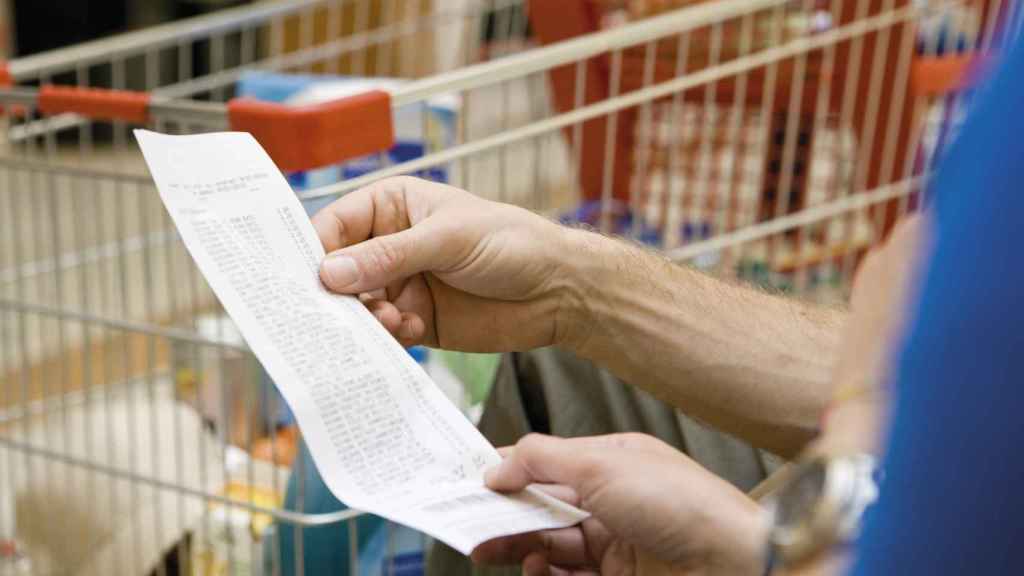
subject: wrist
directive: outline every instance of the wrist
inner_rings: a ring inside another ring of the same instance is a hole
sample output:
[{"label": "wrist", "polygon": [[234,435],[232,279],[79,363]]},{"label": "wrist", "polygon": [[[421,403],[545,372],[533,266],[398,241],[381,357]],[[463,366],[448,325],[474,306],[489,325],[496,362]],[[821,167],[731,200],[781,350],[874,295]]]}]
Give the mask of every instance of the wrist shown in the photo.
[{"label": "wrist", "polygon": [[557,275],[560,279],[558,289],[559,299],[558,325],[554,344],[583,357],[595,332],[593,326],[599,319],[600,299],[600,287],[607,274],[604,269],[613,258],[615,241],[600,234],[582,229],[561,226],[562,241],[556,257],[558,261]]},{"label": "wrist", "polygon": [[720,534],[713,539],[717,544],[710,553],[710,557],[716,559],[711,562],[709,573],[727,575],[748,575],[762,576],[766,565],[769,523],[767,516],[759,504],[742,493],[737,493],[737,510],[731,514],[716,514],[711,523],[711,530]]}]

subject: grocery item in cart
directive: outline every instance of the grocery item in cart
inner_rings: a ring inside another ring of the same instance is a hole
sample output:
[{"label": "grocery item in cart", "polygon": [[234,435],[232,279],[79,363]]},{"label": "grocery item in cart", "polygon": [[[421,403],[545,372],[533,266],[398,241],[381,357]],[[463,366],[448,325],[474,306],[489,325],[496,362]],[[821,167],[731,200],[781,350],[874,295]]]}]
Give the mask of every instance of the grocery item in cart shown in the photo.
[{"label": "grocery item in cart", "polygon": [[[460,105],[457,97],[448,94],[434,97],[425,102],[407,105],[394,110],[394,147],[384,152],[350,160],[340,164],[287,174],[288,182],[298,191],[312,189],[371,173],[392,164],[397,164],[421,157],[431,150],[445,149],[454,146]],[[295,106],[303,106],[324,103],[375,90],[390,92],[407,83],[403,79],[300,75],[263,72],[246,72],[238,83],[239,96],[277,102]],[[448,182],[451,177],[446,166],[437,166],[422,171],[414,175],[441,182]],[[324,199],[305,202],[307,212],[312,214],[331,199]],[[339,138],[351,138],[359,135],[339,135]]]},{"label": "grocery item in cart", "polygon": [[[56,460],[13,466],[13,506],[16,531],[9,567],[29,565],[35,574],[73,574],[81,576],[118,573],[129,574],[151,574],[168,551],[180,546],[202,517],[202,503],[183,494],[212,489],[217,478],[212,471],[221,469],[218,445],[192,409],[174,400],[169,381],[154,382],[152,391],[141,390],[143,382],[133,381],[112,392],[106,401],[67,409],[65,413],[51,412],[18,425],[15,435],[22,441],[37,445],[45,441],[57,442],[70,461]],[[114,473],[101,473],[73,464],[81,458],[102,456],[104,468]],[[176,484],[181,492],[155,489],[158,484]],[[153,393],[150,403],[140,410],[140,397]],[[174,448],[179,441],[191,449],[179,453]]]},{"label": "grocery item in cart", "polygon": [[224,442],[239,447],[247,445],[251,437],[262,438],[274,435],[279,429],[292,423],[292,416],[262,367],[240,349],[244,342],[240,333],[230,318],[222,314],[201,314],[193,320],[197,333],[208,341],[238,346],[238,350],[213,348],[184,341],[177,341],[172,344],[171,359],[177,397],[195,408]]}]

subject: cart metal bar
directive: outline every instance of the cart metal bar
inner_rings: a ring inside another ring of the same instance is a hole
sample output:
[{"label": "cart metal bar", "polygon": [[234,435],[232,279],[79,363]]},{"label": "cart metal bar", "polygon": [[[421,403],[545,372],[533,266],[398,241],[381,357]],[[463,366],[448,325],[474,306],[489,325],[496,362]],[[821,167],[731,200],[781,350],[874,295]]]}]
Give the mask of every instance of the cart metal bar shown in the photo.
[{"label": "cart metal bar", "polygon": [[[764,9],[783,6],[789,0],[724,0],[720,2],[699,4],[609,30],[418,80],[396,88],[391,93],[391,104],[394,109],[424,101],[439,94],[475,90],[591,58],[598,55],[677,35]],[[306,48],[299,53],[275,57],[254,66],[222,71],[206,79],[194,80],[181,87],[171,86],[153,91],[161,96],[149,106],[158,118],[165,121],[186,122],[221,129],[228,126],[226,105],[164,98],[186,96],[196,91],[209,89],[236,80],[244,69],[278,68],[286,65],[312,62],[341,53],[347,44],[370,42],[365,39],[343,39],[326,45]],[[954,3],[937,6],[910,5],[844,26],[840,35],[835,30],[789,42],[785,47],[802,46],[802,50],[776,55],[769,63],[905,21]],[[0,91],[0,103],[34,104],[35,89],[13,88]],[[744,66],[719,74],[716,80],[751,68],[750,62],[759,62],[766,53],[778,52],[776,47],[723,64]],[[311,0],[289,2],[294,11],[309,4]],[[396,29],[410,24],[397,24]],[[389,34],[389,30],[374,34]]]},{"label": "cart metal bar", "polygon": [[56,272],[60,274],[68,270],[83,267],[114,258],[119,254],[134,252],[143,252],[149,246],[172,246],[174,235],[165,230],[144,233],[116,242],[110,242],[81,250],[64,253],[60,257],[39,259],[0,270],[0,285],[8,283],[18,282]]},{"label": "cart metal bar", "polygon": [[[423,26],[437,24],[459,13],[452,12],[437,12],[414,21],[404,21],[348,37],[343,37],[321,44],[307,46],[286,54],[279,54],[242,66],[213,72],[204,76],[151,89],[153,97],[149,108],[155,120],[186,123],[214,129],[226,129],[228,125],[226,106],[221,103],[184,100],[199,93],[221,89],[234,83],[247,71],[274,71],[305,66],[338,57],[350,52],[358,54],[372,46],[396,40],[416,31]],[[37,120],[11,129],[9,137],[14,141],[80,126],[86,120],[77,114],[67,113],[44,120]],[[38,90],[31,88],[0,88],[0,104],[35,104]],[[188,35],[171,35],[177,42],[161,41],[157,47],[179,45],[203,34],[192,33],[193,27],[187,26]],[[296,3],[291,12],[298,12],[309,3],[319,4],[324,1]],[[99,41],[112,42],[130,34]],[[15,66],[22,60],[12,60],[9,66]],[[63,51],[62,49],[42,54],[37,57]],[[80,61],[77,69],[89,63]],[[182,26],[181,22],[164,26]],[[140,44],[150,50],[154,49],[147,44]],[[267,18],[274,16],[277,12],[268,14]]]},{"label": "cart metal bar", "polygon": [[307,8],[324,4],[322,0],[265,0],[252,5],[246,5],[223,10],[177,22],[160,25],[50,51],[8,61],[8,70],[15,79],[30,79],[71,70],[79,66],[111,61],[120,56],[144,50],[174,46],[184,41],[204,38],[233,31],[264,22],[272,18],[292,14]]},{"label": "cart metal bar", "polygon": [[871,207],[892,200],[908,196],[920,189],[924,180],[923,175],[880,187],[871,191],[843,197],[824,204],[814,206],[794,213],[717,236],[708,240],[697,242],[667,252],[665,256],[675,261],[687,261],[706,254],[770,237],[832,218]]},{"label": "cart metal bar", "polygon": [[129,183],[152,184],[152,179],[147,173],[118,171],[84,167],[71,164],[56,164],[32,158],[16,156],[0,156],[0,167],[15,171],[23,171],[43,173],[53,173],[65,176],[80,178],[107,180],[116,180]]},{"label": "cart metal bar", "polygon": [[101,326],[122,331],[145,334],[170,340],[248,353],[248,347],[202,337],[190,331],[154,325],[141,322],[126,320],[120,320],[89,313],[4,298],[0,298],[0,308],[58,319],[64,319]]},{"label": "cart metal bar", "polygon": [[229,127],[225,106],[221,104],[198,101],[174,100],[158,98],[150,102],[149,107],[150,116],[154,122],[175,122],[200,125],[214,129],[225,129]]},{"label": "cart metal bar", "polygon": [[654,100],[682,92],[707,83],[734,76],[794,56],[841,42],[868,33],[911,20],[919,14],[919,8],[907,6],[810,37],[801,37],[778,46],[681,77],[599,102],[538,122],[386,168],[367,175],[300,193],[300,198],[306,200],[348,193],[383,178],[403,175],[420,171],[551,132]]},{"label": "cart metal bar", "polygon": [[425,100],[440,93],[457,92],[476,89],[585,60],[595,56],[675,36],[761,10],[789,3],[789,0],[724,0],[698,4],[637,22],[541,48],[423,79],[398,88],[392,94],[393,106],[397,107]]},{"label": "cart metal bar", "polygon": [[[409,83],[394,90],[391,95],[393,108],[423,101],[439,94],[477,89],[590,58],[597,55],[680,34],[756,11],[786,4],[790,0],[724,0],[720,2],[699,4],[609,30],[600,32],[557,44],[452,71]],[[302,54],[272,58],[270,64],[296,64],[336,55],[348,44],[370,42],[365,39],[345,39],[334,42],[337,46],[327,45],[301,50]],[[29,96],[36,93],[33,89],[0,90],[0,102],[9,102],[12,97],[20,102],[35,102]],[[145,33],[170,34],[148,30],[97,42],[145,47],[152,44],[126,37]],[[200,85],[203,91],[237,79],[243,70],[239,69],[216,74],[218,82]],[[218,113],[226,118],[226,105],[207,102],[200,116],[212,120]],[[161,108],[166,119],[170,119],[176,108],[192,104],[179,100],[164,102]],[[175,96],[186,96],[191,90],[182,91],[168,87],[160,90]],[[24,66],[24,60],[13,60],[9,65],[14,72]],[[105,51],[94,56],[110,58],[118,52]],[[181,36],[170,35],[167,44],[181,42]],[[290,3],[305,6],[313,1],[302,0]],[[76,46],[73,50],[84,50],[93,43]],[[62,52],[58,50],[37,56],[41,57]]]},{"label": "cart metal bar", "polygon": [[28,88],[8,87],[0,91],[0,103],[7,105],[14,105],[35,106],[37,99],[37,90],[33,88]]},{"label": "cart metal bar", "polygon": [[220,495],[158,479],[83,459],[52,450],[47,447],[8,438],[0,435],[0,445],[35,456],[41,456],[50,461],[60,462],[72,466],[101,473],[111,477],[172,492],[180,493],[198,498],[208,503],[213,502],[271,516],[292,525],[305,527],[329,525],[342,522],[365,515],[362,511],[351,509],[336,512],[319,514],[301,514],[278,508],[269,508],[241,500],[236,500]]},{"label": "cart metal bar", "polygon": [[416,31],[419,26],[441,23],[459,13],[440,12],[420,18],[416,21],[405,21],[388,25],[352,36],[342,37],[322,43],[305,47],[283,54],[276,54],[243,66],[220,71],[155,89],[153,94],[178,99],[230,85],[236,82],[246,71],[273,71],[306,66],[341,56],[347,53],[361,54],[368,48],[399,39]]}]

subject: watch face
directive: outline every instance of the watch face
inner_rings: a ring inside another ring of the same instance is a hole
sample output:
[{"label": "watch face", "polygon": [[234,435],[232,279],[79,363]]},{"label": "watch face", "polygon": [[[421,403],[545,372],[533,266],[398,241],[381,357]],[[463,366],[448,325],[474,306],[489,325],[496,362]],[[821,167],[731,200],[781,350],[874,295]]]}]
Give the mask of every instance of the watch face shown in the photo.
[{"label": "watch face", "polygon": [[789,483],[778,493],[775,520],[776,526],[784,529],[789,528],[794,528],[807,519],[820,499],[824,489],[826,478],[826,469],[822,461],[813,461],[807,466]]}]

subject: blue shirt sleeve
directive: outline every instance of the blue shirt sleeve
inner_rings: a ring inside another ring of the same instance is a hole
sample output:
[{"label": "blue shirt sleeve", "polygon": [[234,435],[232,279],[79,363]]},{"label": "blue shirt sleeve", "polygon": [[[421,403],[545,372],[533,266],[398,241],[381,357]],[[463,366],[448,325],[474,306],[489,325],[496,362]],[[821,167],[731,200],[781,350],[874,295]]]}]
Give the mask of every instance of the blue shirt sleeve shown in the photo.
[{"label": "blue shirt sleeve", "polygon": [[921,298],[915,309],[893,374],[897,395],[893,428],[885,461],[886,479],[880,500],[867,520],[853,574],[860,576],[891,574],[1024,574],[1024,366],[1024,306],[1017,300],[1024,277],[1024,145],[1024,51],[1018,46],[977,102],[974,111],[932,182],[936,243],[925,272]]}]

